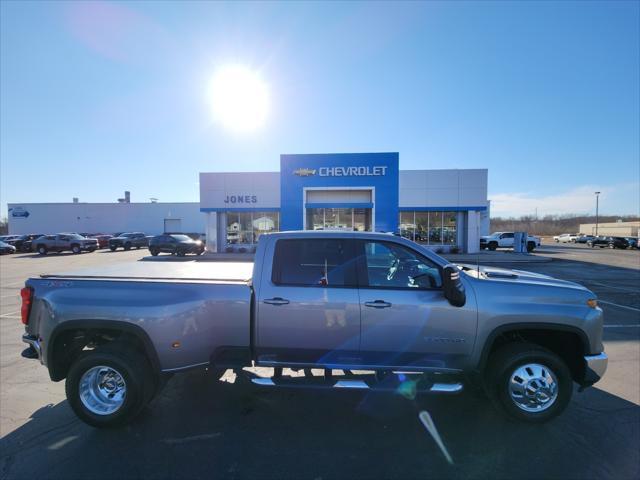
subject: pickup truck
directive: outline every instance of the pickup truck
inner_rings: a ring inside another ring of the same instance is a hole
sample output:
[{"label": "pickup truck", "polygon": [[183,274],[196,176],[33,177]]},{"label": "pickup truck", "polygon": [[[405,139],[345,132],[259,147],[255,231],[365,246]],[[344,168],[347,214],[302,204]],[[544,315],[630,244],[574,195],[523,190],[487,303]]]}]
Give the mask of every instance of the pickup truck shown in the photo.
[{"label": "pickup truck", "polygon": [[75,233],[53,235],[44,235],[32,241],[32,247],[41,255],[45,255],[51,252],[56,252],[71,251],[75,254],[79,254],[83,251],[94,252],[98,247],[98,240],[87,238]]},{"label": "pickup truck", "polygon": [[[306,231],[261,234],[253,263],[195,262],[182,263],[134,262],[92,270],[30,278],[21,291],[25,349],[22,356],[37,359],[47,367],[52,381],[66,380],[66,394],[70,405],[79,418],[96,428],[128,423],[161,388],[167,375],[193,368],[234,369],[238,375],[264,387],[358,388],[397,391],[408,386],[418,393],[456,393],[468,385],[486,394],[498,407],[519,420],[542,423],[563,412],[571,399],[574,381],[584,389],[601,379],[608,360],[602,345],[603,315],[593,292],[578,284],[530,272],[451,264],[426,248],[403,238],[379,233]],[[273,367],[273,375],[261,376],[244,367]],[[286,374],[291,368],[305,371],[305,376]]]},{"label": "pickup truck", "polygon": [[[496,232],[488,236],[482,236],[480,240],[480,248],[483,249],[495,250],[498,248],[514,248],[514,239],[515,235],[514,232]],[[527,251],[530,252],[540,246],[541,241],[539,237],[528,235],[527,240]]]}]

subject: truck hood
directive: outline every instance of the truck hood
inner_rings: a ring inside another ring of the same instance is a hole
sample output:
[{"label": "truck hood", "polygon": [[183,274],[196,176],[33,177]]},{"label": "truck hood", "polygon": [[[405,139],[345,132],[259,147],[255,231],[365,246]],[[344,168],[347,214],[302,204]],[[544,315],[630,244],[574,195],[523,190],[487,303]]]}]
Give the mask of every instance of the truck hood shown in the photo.
[{"label": "truck hood", "polygon": [[480,280],[493,281],[498,281],[521,284],[542,285],[576,289],[590,292],[587,288],[577,283],[558,279],[550,276],[521,270],[514,270],[480,265],[464,264],[460,264],[459,267],[469,275]]}]

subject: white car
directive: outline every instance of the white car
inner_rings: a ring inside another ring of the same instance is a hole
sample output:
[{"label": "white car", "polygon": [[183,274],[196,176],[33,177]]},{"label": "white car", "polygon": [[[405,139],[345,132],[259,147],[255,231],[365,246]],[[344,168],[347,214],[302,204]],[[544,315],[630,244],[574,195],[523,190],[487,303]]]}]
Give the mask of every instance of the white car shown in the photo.
[{"label": "white car", "polygon": [[[496,232],[491,235],[481,237],[480,242],[480,249],[496,250],[498,248],[514,248],[514,232]],[[540,246],[541,241],[539,237],[530,235],[528,235],[527,242],[527,251],[531,252],[536,248]]]},{"label": "white car", "polygon": [[554,236],[554,240],[558,243],[575,243],[579,236],[579,234],[572,234],[566,233],[558,236]]}]

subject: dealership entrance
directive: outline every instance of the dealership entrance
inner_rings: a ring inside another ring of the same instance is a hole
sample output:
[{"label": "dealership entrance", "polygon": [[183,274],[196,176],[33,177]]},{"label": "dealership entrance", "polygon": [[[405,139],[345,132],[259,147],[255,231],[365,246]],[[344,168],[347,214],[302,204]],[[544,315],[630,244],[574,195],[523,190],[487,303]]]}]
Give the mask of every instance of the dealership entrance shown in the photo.
[{"label": "dealership entrance", "polygon": [[306,208],[306,221],[305,230],[336,230],[359,231],[372,231],[372,208]]}]

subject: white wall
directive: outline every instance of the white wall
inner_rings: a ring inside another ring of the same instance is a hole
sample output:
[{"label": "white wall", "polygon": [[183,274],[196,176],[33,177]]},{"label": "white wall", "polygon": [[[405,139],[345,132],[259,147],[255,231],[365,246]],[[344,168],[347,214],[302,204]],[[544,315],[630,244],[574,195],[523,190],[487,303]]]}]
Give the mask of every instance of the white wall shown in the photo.
[{"label": "white wall", "polygon": [[[185,232],[205,232],[206,216],[199,211],[199,202],[187,203],[131,203],[127,204],[109,203],[38,203],[8,204],[9,234],[52,233],[67,231],[97,233],[110,233],[128,231],[141,231],[151,235],[164,233],[164,219],[181,219],[181,230]],[[12,216],[13,211],[20,212],[20,216]]]},{"label": "white wall", "polygon": [[399,207],[454,207],[487,206],[487,187],[488,169],[466,169],[464,170],[400,170],[399,175]]},{"label": "white wall", "polygon": [[[280,208],[280,172],[248,172],[230,173],[200,173],[200,208],[214,208],[218,209],[237,208],[249,208],[257,210],[261,208]],[[237,198],[246,196],[255,196],[255,200],[248,203],[245,201],[239,202]],[[235,201],[231,201],[233,196]]]}]

